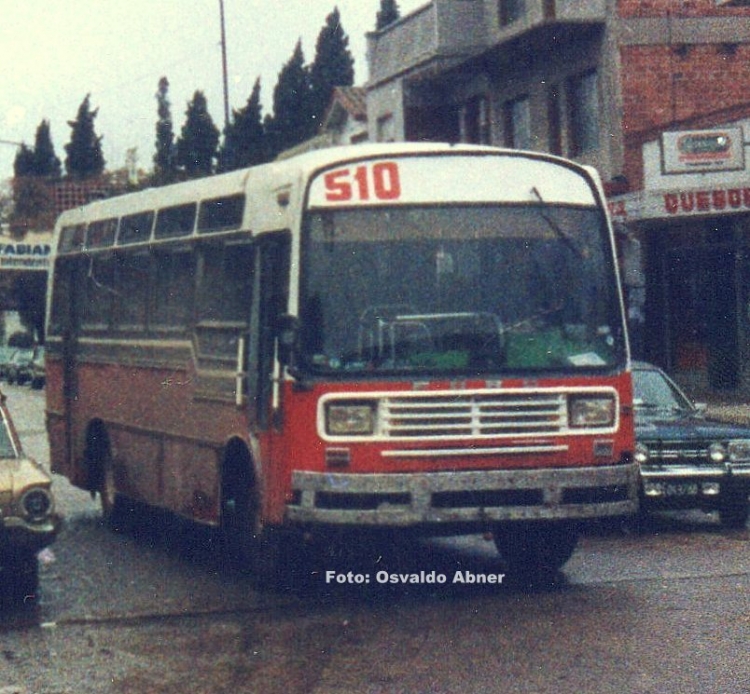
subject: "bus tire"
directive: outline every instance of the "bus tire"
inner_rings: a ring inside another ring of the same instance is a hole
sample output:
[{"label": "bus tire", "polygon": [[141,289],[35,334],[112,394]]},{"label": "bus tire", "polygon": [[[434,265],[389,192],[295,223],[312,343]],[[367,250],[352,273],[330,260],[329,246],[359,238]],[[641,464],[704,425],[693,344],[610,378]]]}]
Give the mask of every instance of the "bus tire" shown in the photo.
[{"label": "bus tire", "polygon": [[251,456],[243,441],[232,441],[226,448],[222,465],[221,486],[221,534],[222,554],[228,569],[244,573],[250,573],[256,579],[263,583],[270,581],[277,568],[277,544],[271,533],[263,529],[260,518],[260,497]]},{"label": "bus tire", "polygon": [[539,579],[543,580],[552,578],[572,556],[578,541],[578,535],[570,524],[562,522],[543,522],[510,524],[498,529],[494,536],[496,548],[512,573],[524,579]]}]

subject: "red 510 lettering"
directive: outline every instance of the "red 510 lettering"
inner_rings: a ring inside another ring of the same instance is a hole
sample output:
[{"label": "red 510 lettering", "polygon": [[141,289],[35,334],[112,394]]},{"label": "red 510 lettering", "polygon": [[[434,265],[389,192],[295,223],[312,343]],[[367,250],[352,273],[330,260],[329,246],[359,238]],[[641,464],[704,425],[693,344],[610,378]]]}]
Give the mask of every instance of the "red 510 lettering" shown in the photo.
[{"label": "red 510 lettering", "polygon": [[399,169],[397,162],[379,162],[374,164],[359,166],[353,169],[349,168],[337,169],[326,174],[324,178],[326,193],[326,200],[330,202],[341,202],[379,200],[395,200],[401,197],[401,189]]}]

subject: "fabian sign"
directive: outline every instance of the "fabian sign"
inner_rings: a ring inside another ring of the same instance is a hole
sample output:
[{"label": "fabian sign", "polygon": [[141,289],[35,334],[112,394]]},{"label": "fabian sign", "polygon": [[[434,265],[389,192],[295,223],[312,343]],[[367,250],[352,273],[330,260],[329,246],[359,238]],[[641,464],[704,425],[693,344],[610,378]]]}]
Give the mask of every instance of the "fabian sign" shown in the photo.
[{"label": "fabian sign", "polygon": [[50,243],[37,243],[15,242],[5,243],[0,241],[0,270],[48,270],[50,266],[51,247]]}]

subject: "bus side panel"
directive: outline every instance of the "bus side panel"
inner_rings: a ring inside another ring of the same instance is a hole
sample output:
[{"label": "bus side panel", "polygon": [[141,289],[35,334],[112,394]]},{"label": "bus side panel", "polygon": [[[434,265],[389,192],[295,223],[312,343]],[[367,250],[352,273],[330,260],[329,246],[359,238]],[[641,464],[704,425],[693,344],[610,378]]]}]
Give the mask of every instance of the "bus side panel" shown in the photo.
[{"label": "bus side panel", "polygon": [[52,472],[59,474],[69,479],[74,485],[81,486],[84,480],[76,478],[75,469],[71,462],[69,438],[65,415],[66,405],[62,390],[62,365],[60,360],[51,356],[48,351],[46,358],[46,426],[48,435],[50,455],[50,464]]},{"label": "bus side panel", "polygon": [[169,509],[181,515],[204,522],[215,523],[219,520],[219,481],[221,469],[221,453],[226,442],[233,436],[248,440],[246,415],[232,403],[201,398],[195,388],[196,379],[193,370],[162,369],[140,365],[119,365],[88,362],[80,359],[76,371],[77,394],[72,401],[58,403],[61,412],[67,411],[70,418],[71,464],[58,454],[65,449],[66,429],[64,417],[51,417],[51,445],[58,453],[54,464],[76,485],[86,488],[85,450],[87,429],[92,421],[101,419],[109,435],[117,492],[134,500]]}]

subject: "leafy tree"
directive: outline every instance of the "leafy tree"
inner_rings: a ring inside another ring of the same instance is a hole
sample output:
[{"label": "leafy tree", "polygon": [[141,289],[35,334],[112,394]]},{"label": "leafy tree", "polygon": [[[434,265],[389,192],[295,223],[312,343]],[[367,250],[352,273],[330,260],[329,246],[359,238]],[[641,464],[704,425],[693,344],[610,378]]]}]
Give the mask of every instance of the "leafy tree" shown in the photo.
[{"label": "leafy tree", "polygon": [[208,110],[206,98],[202,91],[196,91],[191,102],[187,103],[186,120],[182,128],[180,137],[177,142],[176,159],[177,166],[182,167],[188,177],[193,178],[210,175],[213,171],[214,161],[216,157],[219,140],[219,132]]},{"label": "leafy tree", "polygon": [[169,83],[167,77],[162,77],[159,81],[156,95],[158,119],[156,125],[156,137],[155,146],[156,150],[153,158],[154,166],[154,182],[158,185],[163,185],[175,181],[177,177],[177,169],[175,159],[175,149],[173,123],[171,112],[171,106],[168,96]]},{"label": "leafy tree", "polygon": [[376,20],[376,31],[380,31],[400,18],[400,11],[396,0],[381,0],[380,9],[377,13]]},{"label": "leafy tree", "polygon": [[318,125],[321,121],[329,104],[334,88],[338,86],[351,86],[354,81],[354,60],[349,49],[349,39],[342,26],[339,10],[336,8],[327,16],[326,21],[317,38],[315,59],[310,69],[310,79],[312,94],[312,111]]},{"label": "leafy tree", "polygon": [[98,108],[92,111],[90,107],[90,95],[87,95],[79,107],[76,120],[67,122],[72,129],[70,142],[65,147],[67,155],[65,162],[65,168],[68,175],[74,178],[86,178],[99,175],[104,171],[105,161],[102,152],[101,143],[102,137],[95,134],[94,121],[98,113]]},{"label": "leafy tree", "polygon": [[261,88],[260,79],[257,79],[246,105],[240,110],[233,110],[232,121],[228,126],[224,135],[224,142],[219,154],[219,171],[229,171],[251,166],[262,163],[268,160],[268,151],[262,115],[262,108],[260,100],[260,94]]},{"label": "leafy tree", "polygon": [[277,154],[302,142],[314,134],[316,130],[316,122],[312,109],[310,74],[305,62],[301,41],[298,40],[292,56],[280,71],[273,97],[273,117],[266,121],[270,142],[272,157]]},{"label": "leafy tree", "polygon": [[43,120],[38,127],[36,132],[34,149],[33,153],[34,169],[33,175],[49,178],[59,178],[61,174],[61,164],[60,159],[56,156],[53,144],[51,138],[49,121]]}]

